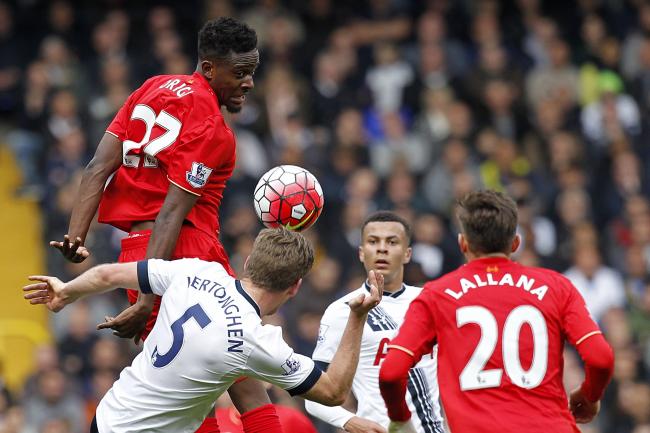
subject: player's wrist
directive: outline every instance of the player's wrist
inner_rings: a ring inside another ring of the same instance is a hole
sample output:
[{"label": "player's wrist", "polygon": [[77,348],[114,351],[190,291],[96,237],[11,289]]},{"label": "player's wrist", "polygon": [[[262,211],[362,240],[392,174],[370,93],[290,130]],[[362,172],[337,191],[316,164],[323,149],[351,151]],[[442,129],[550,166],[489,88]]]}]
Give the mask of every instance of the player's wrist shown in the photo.
[{"label": "player's wrist", "polygon": [[593,404],[597,403],[600,399],[598,397],[593,395],[593,393],[587,383],[588,382],[583,382],[579,388],[578,387],[578,391],[583,398],[589,402]]},{"label": "player's wrist", "polygon": [[393,422],[399,423],[403,423],[408,422],[411,418],[411,412],[406,403],[406,401],[402,401],[397,407],[388,407],[388,413],[389,419]]},{"label": "player's wrist", "polygon": [[59,297],[65,306],[75,301],[79,296],[74,294],[71,289],[69,283],[63,283],[62,287],[58,294]]},{"label": "player's wrist", "polygon": [[139,311],[145,313],[151,313],[153,309],[154,303],[152,298],[152,300],[144,299],[138,299],[134,305],[135,308]]},{"label": "player's wrist", "polygon": [[340,428],[346,431],[350,431],[349,429],[355,426],[357,421],[358,421],[359,417],[353,414],[350,414],[349,418],[347,420],[343,420],[343,421],[340,426],[337,426]]},{"label": "player's wrist", "polygon": [[350,316],[356,320],[364,323],[366,322],[368,314],[369,314],[369,310],[361,310],[351,309],[350,312],[351,310]]}]

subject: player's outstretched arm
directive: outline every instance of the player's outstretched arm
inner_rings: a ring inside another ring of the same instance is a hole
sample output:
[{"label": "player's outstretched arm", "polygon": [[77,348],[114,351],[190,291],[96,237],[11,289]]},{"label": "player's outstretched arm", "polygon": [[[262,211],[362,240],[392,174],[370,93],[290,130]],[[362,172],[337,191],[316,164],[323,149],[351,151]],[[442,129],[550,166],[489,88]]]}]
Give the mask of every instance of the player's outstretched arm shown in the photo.
[{"label": "player's outstretched arm", "polygon": [[371,287],[369,295],[362,294],[348,303],[350,310],[349,318],[338,349],[332,360],[327,372],[323,373],[313,387],[302,395],[304,398],[330,406],[335,406],[343,404],[349,394],[358,363],[361,339],[368,312],[373,308],[378,305],[383,294],[383,276],[370,270],[368,278]]},{"label": "player's outstretched arm", "polygon": [[33,304],[44,304],[50,311],[57,312],[61,310],[67,305],[85,296],[105,292],[120,287],[138,287],[137,262],[129,263],[101,265],[90,269],[78,277],[66,283],[55,277],[47,276],[29,276],[29,280],[39,282],[24,287],[23,291],[28,292],[23,296]]},{"label": "player's outstretched arm", "polygon": [[[170,183],[169,189],[162,207],[155,221],[147,249],[146,258],[170,259],[176,244],[184,220],[196,202],[198,197]],[[123,311],[117,316],[101,324],[102,328],[111,328],[118,337],[127,338],[133,338],[137,345],[153,308],[155,295],[139,293],[137,302]]]},{"label": "player's outstretched arm", "polygon": [[64,257],[72,262],[79,263],[86,259],[91,254],[83,245],[91,223],[96,213],[108,177],[119,168],[122,161],[122,145],[120,140],[112,134],[105,133],[99,145],[93,158],[85,168],[82,177],[75,204],[72,211],[68,232],[64,237],[63,241],[50,241],[50,246],[59,250]]}]

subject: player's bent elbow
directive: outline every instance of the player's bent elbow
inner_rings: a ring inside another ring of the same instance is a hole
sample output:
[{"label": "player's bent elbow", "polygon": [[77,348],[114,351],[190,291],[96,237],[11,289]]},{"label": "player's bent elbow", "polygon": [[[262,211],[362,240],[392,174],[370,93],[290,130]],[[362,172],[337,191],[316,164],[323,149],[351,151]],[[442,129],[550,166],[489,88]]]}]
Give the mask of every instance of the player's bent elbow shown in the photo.
[{"label": "player's bent elbow", "polygon": [[304,394],[303,397],[309,400],[328,406],[340,406],[346,401],[349,393],[349,389],[345,389],[341,387],[337,386],[328,379],[324,373],[315,386]]},{"label": "player's bent elbow", "polygon": [[337,392],[332,395],[328,400],[328,402],[324,404],[331,407],[336,406],[340,406],[344,404],[347,399],[347,393],[341,392]]},{"label": "player's bent elbow", "polygon": [[403,372],[396,368],[392,368],[390,364],[384,361],[380,370],[379,375],[379,381],[380,385],[385,384],[389,385],[391,384],[398,383],[404,376]]},{"label": "player's bent elbow", "polygon": [[332,386],[328,389],[324,390],[321,401],[319,402],[327,406],[339,406],[343,404],[346,400],[348,395],[349,390],[347,390]]},{"label": "player's bent elbow", "polygon": [[589,339],[579,346],[579,352],[585,364],[586,364],[593,368],[603,371],[609,371],[613,370],[614,362],[614,354],[610,345],[602,335],[598,335]]},{"label": "player's bent elbow", "polygon": [[603,371],[612,372],[614,367],[614,362],[615,362],[613,350],[609,344],[605,343],[598,352],[598,356],[590,357],[590,359],[585,361],[590,367],[598,369]]}]

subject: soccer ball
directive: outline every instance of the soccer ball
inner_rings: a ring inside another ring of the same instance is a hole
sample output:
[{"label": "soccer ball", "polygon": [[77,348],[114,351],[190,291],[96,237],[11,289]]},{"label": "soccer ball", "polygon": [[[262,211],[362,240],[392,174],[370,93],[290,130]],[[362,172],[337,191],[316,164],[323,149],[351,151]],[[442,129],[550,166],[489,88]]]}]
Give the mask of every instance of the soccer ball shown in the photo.
[{"label": "soccer ball", "polygon": [[271,228],[283,226],[290,230],[300,231],[308,228],[317,220],[323,210],[324,200],[322,189],[317,179],[308,171],[301,167],[290,165],[282,165],[273,168],[264,174],[260,179],[255,189],[254,196],[254,206],[258,217],[264,226]]}]

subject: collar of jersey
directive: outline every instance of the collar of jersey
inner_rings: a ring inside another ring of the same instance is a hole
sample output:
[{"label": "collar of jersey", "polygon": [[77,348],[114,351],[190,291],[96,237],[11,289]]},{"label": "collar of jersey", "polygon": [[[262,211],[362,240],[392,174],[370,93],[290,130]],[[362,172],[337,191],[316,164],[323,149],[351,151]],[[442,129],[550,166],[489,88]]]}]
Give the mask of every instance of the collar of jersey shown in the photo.
[{"label": "collar of jersey", "polygon": [[206,78],[200,73],[196,70],[192,75],[192,77],[196,79],[200,82],[202,86],[208,90],[213,94],[214,94],[214,92]]},{"label": "collar of jersey", "polygon": [[482,266],[486,265],[507,264],[513,262],[509,259],[504,257],[491,257],[482,257],[474,259],[467,263],[467,265],[473,265],[473,266],[477,265]]},{"label": "collar of jersey", "polygon": [[[389,297],[396,298],[400,296],[406,289],[406,287],[403,283],[401,287],[398,291],[394,292],[390,292],[384,291],[383,296],[387,296]],[[370,286],[367,281],[365,283],[364,281],[364,286],[367,291],[370,291]]]},{"label": "collar of jersey", "polygon": [[241,284],[240,280],[235,280],[235,283],[237,291],[252,305],[259,317],[260,316],[261,318],[261,313],[259,307],[249,294],[244,290]]}]

